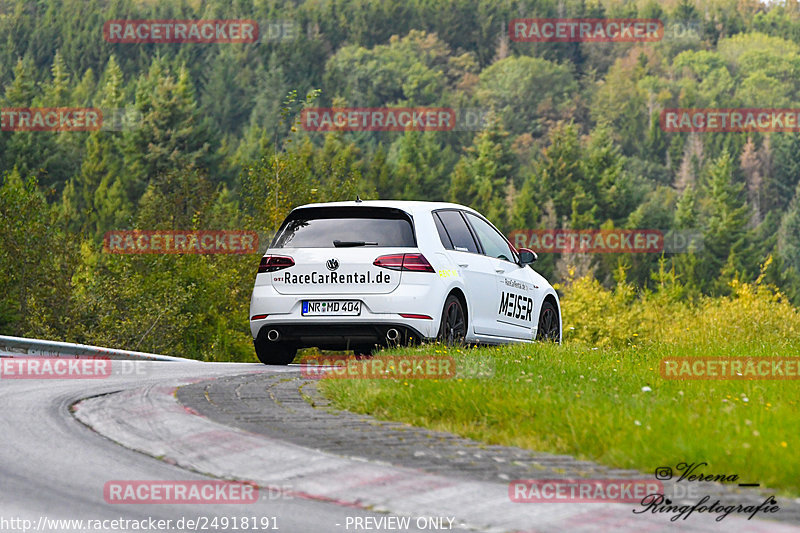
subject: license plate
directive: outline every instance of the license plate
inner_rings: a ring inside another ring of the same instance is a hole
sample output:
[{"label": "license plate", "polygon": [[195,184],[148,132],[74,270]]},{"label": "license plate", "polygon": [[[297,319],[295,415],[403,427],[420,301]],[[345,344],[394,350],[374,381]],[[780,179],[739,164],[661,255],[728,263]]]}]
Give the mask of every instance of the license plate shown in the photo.
[{"label": "license plate", "polygon": [[302,301],[302,315],[307,316],[333,315],[338,316],[360,316],[361,302],[356,300],[323,300],[321,301]]}]

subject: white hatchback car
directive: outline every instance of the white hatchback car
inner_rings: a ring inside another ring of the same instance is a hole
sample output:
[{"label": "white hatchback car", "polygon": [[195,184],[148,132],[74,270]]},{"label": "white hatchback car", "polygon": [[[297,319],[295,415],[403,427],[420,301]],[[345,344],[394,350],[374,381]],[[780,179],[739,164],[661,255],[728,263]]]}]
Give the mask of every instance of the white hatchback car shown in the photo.
[{"label": "white hatchback car", "polygon": [[353,350],[358,354],[368,354],[378,345],[396,345],[437,339],[449,343],[496,344],[544,339],[561,342],[561,315],[558,295],[551,285],[528,265],[537,259],[535,253],[524,248],[518,252],[492,224],[473,209],[452,203],[397,201],[357,201],[311,204],[295,208],[284,221],[260,263],[250,304],[250,324],[257,356],[265,364],[289,364],[299,348],[312,347],[335,350]]}]

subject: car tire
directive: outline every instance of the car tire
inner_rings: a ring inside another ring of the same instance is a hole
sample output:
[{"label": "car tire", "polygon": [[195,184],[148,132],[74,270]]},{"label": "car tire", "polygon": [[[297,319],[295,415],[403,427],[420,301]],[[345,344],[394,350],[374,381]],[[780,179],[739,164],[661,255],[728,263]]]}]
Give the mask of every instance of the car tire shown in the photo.
[{"label": "car tire", "polygon": [[462,301],[451,293],[446,299],[443,310],[437,340],[444,344],[451,345],[464,344],[467,332],[467,324],[466,315]]},{"label": "car tire", "polygon": [[540,313],[538,324],[536,339],[540,341],[559,342],[560,338],[560,328],[557,310],[551,302],[546,300],[543,304]]},{"label": "car tire", "polygon": [[280,342],[272,342],[260,336],[254,340],[254,344],[257,357],[262,364],[269,365],[288,365],[293,361],[298,350],[294,347]]}]

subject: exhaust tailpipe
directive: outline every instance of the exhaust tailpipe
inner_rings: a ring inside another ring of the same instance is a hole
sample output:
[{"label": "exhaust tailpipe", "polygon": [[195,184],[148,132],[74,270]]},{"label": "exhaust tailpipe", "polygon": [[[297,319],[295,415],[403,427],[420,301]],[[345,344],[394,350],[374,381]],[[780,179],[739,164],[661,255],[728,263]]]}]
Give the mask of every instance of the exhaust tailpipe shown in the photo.
[{"label": "exhaust tailpipe", "polygon": [[268,331],[267,335],[267,339],[272,342],[276,341],[280,338],[280,334],[277,330],[273,329]]},{"label": "exhaust tailpipe", "polygon": [[394,328],[390,328],[392,329],[388,329],[386,333],[386,337],[387,341],[391,342],[395,342],[399,339],[400,335],[399,331]]}]

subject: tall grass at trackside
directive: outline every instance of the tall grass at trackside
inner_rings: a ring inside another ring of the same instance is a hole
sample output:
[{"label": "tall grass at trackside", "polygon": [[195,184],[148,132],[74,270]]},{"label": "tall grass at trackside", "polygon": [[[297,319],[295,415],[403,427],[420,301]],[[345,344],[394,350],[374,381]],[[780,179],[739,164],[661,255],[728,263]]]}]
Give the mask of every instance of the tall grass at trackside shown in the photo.
[{"label": "tall grass at trackside", "polygon": [[564,345],[520,344],[500,347],[460,348],[430,345],[378,353],[452,356],[461,367],[490,366],[494,375],[480,378],[385,380],[324,379],[321,388],[340,408],[466,436],[490,444],[512,445],[539,451],[570,454],[612,466],[638,469],[652,474],[656,467],[706,461],[703,472],[737,474],[741,483],[756,483],[779,490],[782,495],[800,496],[800,380],[666,380],[660,375],[659,363],[664,357],[707,356],[753,357],[766,356],[798,357],[800,350],[800,314],[777,291],[758,282],[751,284],[733,282],[731,297],[691,297],[673,277],[663,273],[655,291],[637,294],[623,281],[611,291],[590,278],[576,279],[563,290]]}]

